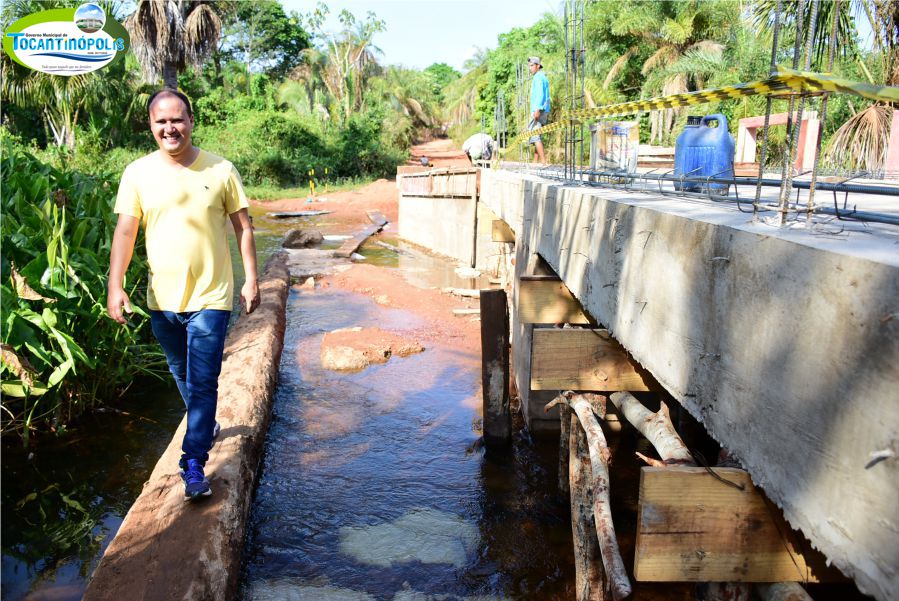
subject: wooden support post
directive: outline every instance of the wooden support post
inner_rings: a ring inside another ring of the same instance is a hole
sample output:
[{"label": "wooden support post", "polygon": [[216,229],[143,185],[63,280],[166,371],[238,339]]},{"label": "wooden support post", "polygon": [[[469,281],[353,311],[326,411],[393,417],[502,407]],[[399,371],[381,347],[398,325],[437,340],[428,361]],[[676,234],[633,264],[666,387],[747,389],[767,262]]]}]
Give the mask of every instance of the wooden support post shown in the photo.
[{"label": "wooden support post", "polygon": [[651,374],[630,357],[626,350],[604,329],[563,329],[535,328],[533,332],[531,354],[531,390],[581,390],[611,392],[624,390],[635,391],[658,390],[662,389]]},{"label": "wooden support post", "polygon": [[483,402],[483,429],[485,442],[488,446],[506,444],[511,441],[511,416],[509,404],[509,320],[506,291],[502,290],[482,290],[480,296]]},{"label": "wooden support post", "polygon": [[519,288],[518,303],[519,319],[525,323],[554,324],[560,323],[589,324],[590,320],[583,311],[580,304],[561,280],[557,278],[535,277],[521,277]]},{"label": "wooden support post", "polygon": [[477,173],[475,173],[474,189],[471,193],[471,197],[473,208],[472,246],[470,268],[477,268],[477,256],[478,222],[478,206],[477,177]]},{"label": "wooden support post", "polygon": [[605,573],[608,580],[614,601],[619,601],[629,596],[633,591],[618,546],[610,505],[608,464],[610,453],[601,428],[594,412],[594,395],[579,395],[567,390],[546,406],[546,410],[561,402],[568,403],[577,416],[581,427],[586,434],[589,453],[592,479],[594,521]]},{"label": "wooden support post", "polygon": [[586,434],[578,419],[566,404],[561,404],[562,414],[567,417],[568,424],[564,429],[568,434],[565,438],[566,474],[566,489],[570,488],[570,501],[575,563],[575,601],[606,601],[604,575],[600,549],[594,524],[593,504],[594,494],[592,486],[591,469]]},{"label": "wooden support post", "polygon": [[559,462],[558,485],[559,491],[562,496],[570,496],[569,482],[571,477],[569,473],[569,457],[571,453],[570,429],[572,413],[567,404],[559,404],[560,426],[559,451]]},{"label": "wooden support post", "polygon": [[515,237],[514,233],[508,224],[504,221],[500,219],[496,219],[492,221],[491,237],[493,242],[515,242]]}]

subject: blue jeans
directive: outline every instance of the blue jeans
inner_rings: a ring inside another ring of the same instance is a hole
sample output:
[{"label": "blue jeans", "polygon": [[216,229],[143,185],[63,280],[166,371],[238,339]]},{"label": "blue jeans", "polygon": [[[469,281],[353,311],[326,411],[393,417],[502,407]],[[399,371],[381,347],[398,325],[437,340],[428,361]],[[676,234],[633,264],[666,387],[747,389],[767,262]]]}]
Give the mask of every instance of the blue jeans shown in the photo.
[{"label": "blue jeans", "polygon": [[187,429],[182,445],[181,466],[185,464],[187,459],[196,459],[205,465],[212,442],[218,391],[218,378],[221,371],[225,336],[230,315],[229,310],[205,309],[200,311],[179,313],[167,311],[151,311],[151,327],[166,356],[168,365],[187,408]]}]

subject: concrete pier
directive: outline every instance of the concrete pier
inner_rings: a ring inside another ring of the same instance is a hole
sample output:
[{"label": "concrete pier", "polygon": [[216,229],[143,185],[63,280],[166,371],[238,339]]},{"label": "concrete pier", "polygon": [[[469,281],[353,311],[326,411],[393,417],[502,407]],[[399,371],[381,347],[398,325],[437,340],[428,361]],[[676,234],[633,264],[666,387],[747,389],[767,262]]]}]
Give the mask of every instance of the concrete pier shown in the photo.
[{"label": "concrete pier", "polygon": [[[731,204],[565,185],[528,175],[498,170],[483,170],[478,200],[515,232],[516,276],[557,273],[587,313],[606,329],[725,447],[741,461],[757,484],[782,508],[786,518],[865,592],[881,600],[895,599],[899,586],[899,464],[895,456],[899,435],[899,227],[873,224],[794,225],[780,228],[758,223]],[[557,393],[530,389],[531,335],[536,326],[522,323],[517,314],[517,286],[512,287],[512,344],[514,375],[527,423],[533,431],[558,429],[558,416],[543,413],[543,404]],[[420,225],[426,228],[455,227],[448,224]]]}]

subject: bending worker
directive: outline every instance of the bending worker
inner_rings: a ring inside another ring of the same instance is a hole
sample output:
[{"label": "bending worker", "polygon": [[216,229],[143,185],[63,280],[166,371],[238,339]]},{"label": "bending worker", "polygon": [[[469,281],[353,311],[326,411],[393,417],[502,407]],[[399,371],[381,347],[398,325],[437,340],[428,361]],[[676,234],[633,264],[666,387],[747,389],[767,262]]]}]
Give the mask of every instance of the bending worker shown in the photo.
[{"label": "bending worker", "polygon": [[482,133],[476,133],[468,138],[463,144],[462,148],[473,165],[475,161],[481,160],[488,161],[491,159],[494,147],[494,141],[489,135]]},{"label": "bending worker", "polygon": [[211,495],[204,469],[217,429],[215,415],[225,336],[233,302],[233,274],[225,226],[230,219],[247,277],[239,297],[248,314],[255,310],[260,301],[257,280],[255,242],[247,210],[248,204],[239,175],[229,161],[193,146],[191,136],[194,122],[190,100],[178,90],[166,89],[154,93],[148,101],[149,125],[159,149],[129,164],[121,177],[115,208],[118,218],[111,249],[107,307],[110,317],[121,324],[127,323],[123,311],[132,313],[130,300],[122,284],[131,259],[140,221],[145,229],[146,252],[150,270],[147,297],[152,329],[164,352],[170,370],[187,408],[187,427],[179,463],[187,501]]},{"label": "bending worker", "polygon": [[[550,110],[550,103],[549,82],[542,70],[543,66],[539,57],[533,56],[528,58],[528,67],[532,77],[530,100],[531,119],[528,126],[528,131],[535,131],[547,124]],[[539,133],[536,133],[529,138],[528,143],[534,145],[537,162],[545,166],[547,164],[542,139]]]}]

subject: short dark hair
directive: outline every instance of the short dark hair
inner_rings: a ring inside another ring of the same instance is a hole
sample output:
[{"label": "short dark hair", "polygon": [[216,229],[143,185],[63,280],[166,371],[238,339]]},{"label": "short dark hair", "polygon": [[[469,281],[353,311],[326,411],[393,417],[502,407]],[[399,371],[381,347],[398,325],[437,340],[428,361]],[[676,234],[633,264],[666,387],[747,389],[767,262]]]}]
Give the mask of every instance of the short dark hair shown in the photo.
[{"label": "short dark hair", "polygon": [[189,117],[193,117],[193,113],[191,103],[187,96],[178,90],[171,88],[163,88],[153,93],[149,98],[147,102],[147,113],[149,114],[151,106],[158,97],[163,96],[174,96],[180,99],[186,106]]}]

